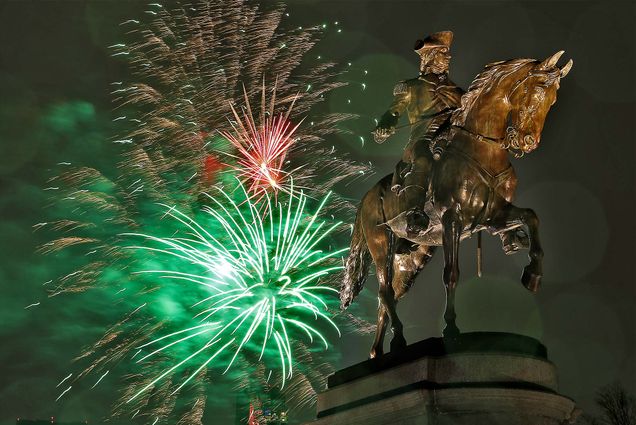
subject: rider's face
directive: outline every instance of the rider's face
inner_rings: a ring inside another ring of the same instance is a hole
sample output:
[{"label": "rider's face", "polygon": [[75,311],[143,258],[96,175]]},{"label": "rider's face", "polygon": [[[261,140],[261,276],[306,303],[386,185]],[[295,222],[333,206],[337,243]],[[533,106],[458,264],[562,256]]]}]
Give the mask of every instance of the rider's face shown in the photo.
[{"label": "rider's face", "polygon": [[450,56],[448,47],[444,47],[436,49],[428,55],[427,60],[422,64],[424,69],[428,68],[434,73],[443,73],[448,72],[449,64],[451,56]]}]

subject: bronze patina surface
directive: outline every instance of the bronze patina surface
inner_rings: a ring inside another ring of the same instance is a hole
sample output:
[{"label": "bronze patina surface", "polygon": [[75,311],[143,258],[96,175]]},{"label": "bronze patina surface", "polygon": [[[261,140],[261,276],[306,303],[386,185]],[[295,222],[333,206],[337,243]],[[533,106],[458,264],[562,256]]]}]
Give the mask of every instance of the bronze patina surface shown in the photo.
[{"label": "bronze patina surface", "polygon": [[461,105],[446,122],[440,125],[434,137],[444,139],[446,148],[438,161],[433,161],[430,149],[412,150],[414,156],[425,155],[425,163],[429,164],[425,183],[415,199],[426,217],[420,228],[410,226],[407,209],[412,207],[400,197],[400,190],[391,191],[393,175],[388,175],[373,186],[363,198],[358,210],[341,295],[342,307],[346,308],[363,287],[372,260],[376,267],[376,274],[380,285],[377,330],[370,354],[372,358],[382,355],[385,330],[390,318],[394,337],[391,342],[392,351],[406,346],[402,330],[403,326],[396,312],[397,301],[407,292],[419,272],[432,256],[436,246],[443,246],[445,264],[443,278],[447,295],[445,336],[457,335],[459,331],[455,323],[454,292],[459,277],[458,254],[460,240],[482,230],[498,235],[506,234],[515,235],[518,228],[528,234],[530,263],[524,268],[521,281],[530,291],[537,291],[541,282],[543,253],[538,232],[538,218],[532,209],[516,207],[513,203],[517,180],[509,155],[519,157],[538,148],[547,113],[556,100],[560,80],[566,76],[572,65],[571,59],[563,68],[556,65],[564,51],[560,51],[542,61],[531,59],[516,59],[489,64],[476,78],[461,99]]}]

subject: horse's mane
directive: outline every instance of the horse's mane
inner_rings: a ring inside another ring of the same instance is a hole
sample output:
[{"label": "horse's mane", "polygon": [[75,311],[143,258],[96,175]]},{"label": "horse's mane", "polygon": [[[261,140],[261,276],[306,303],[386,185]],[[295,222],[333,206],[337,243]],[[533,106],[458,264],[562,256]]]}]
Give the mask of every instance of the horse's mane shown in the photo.
[{"label": "horse's mane", "polygon": [[511,60],[494,62],[486,65],[483,70],[473,81],[470,85],[468,91],[461,97],[461,105],[452,115],[451,121],[453,125],[464,126],[468,114],[481,94],[488,91],[491,87],[495,86],[505,77],[515,72],[525,65],[531,62],[536,62],[536,59],[529,59],[521,58]]}]

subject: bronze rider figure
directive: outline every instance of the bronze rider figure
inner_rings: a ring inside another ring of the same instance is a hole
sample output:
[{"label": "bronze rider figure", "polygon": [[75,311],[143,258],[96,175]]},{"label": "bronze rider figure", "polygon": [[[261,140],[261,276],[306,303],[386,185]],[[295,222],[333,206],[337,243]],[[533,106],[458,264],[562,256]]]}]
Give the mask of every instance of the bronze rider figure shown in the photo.
[{"label": "bronze rider figure", "polygon": [[449,52],[453,37],[452,31],[442,31],[430,35],[423,40],[417,40],[413,49],[421,57],[419,77],[397,83],[393,91],[394,99],[388,110],[384,113],[373,133],[376,142],[382,143],[393,134],[400,117],[406,112],[410,127],[410,137],[401,160],[396,167],[391,184],[391,190],[398,195],[405,208],[399,208],[407,213],[407,232],[414,235],[428,227],[428,218],[422,209],[427,193],[434,159],[431,149],[431,141],[441,125],[447,121],[453,110],[460,106],[461,95],[465,92],[453,83],[448,76],[450,56]]}]

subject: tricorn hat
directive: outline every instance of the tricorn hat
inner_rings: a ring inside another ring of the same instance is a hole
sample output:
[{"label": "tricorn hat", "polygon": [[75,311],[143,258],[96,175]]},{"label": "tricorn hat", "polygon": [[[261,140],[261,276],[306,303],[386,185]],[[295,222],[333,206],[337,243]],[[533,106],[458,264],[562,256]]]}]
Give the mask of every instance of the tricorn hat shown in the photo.
[{"label": "tricorn hat", "polygon": [[435,48],[444,47],[450,48],[451,42],[452,44],[453,35],[452,31],[441,31],[430,35],[422,40],[420,39],[415,42],[414,48],[415,52],[421,55],[423,53],[427,50],[431,48]]}]

